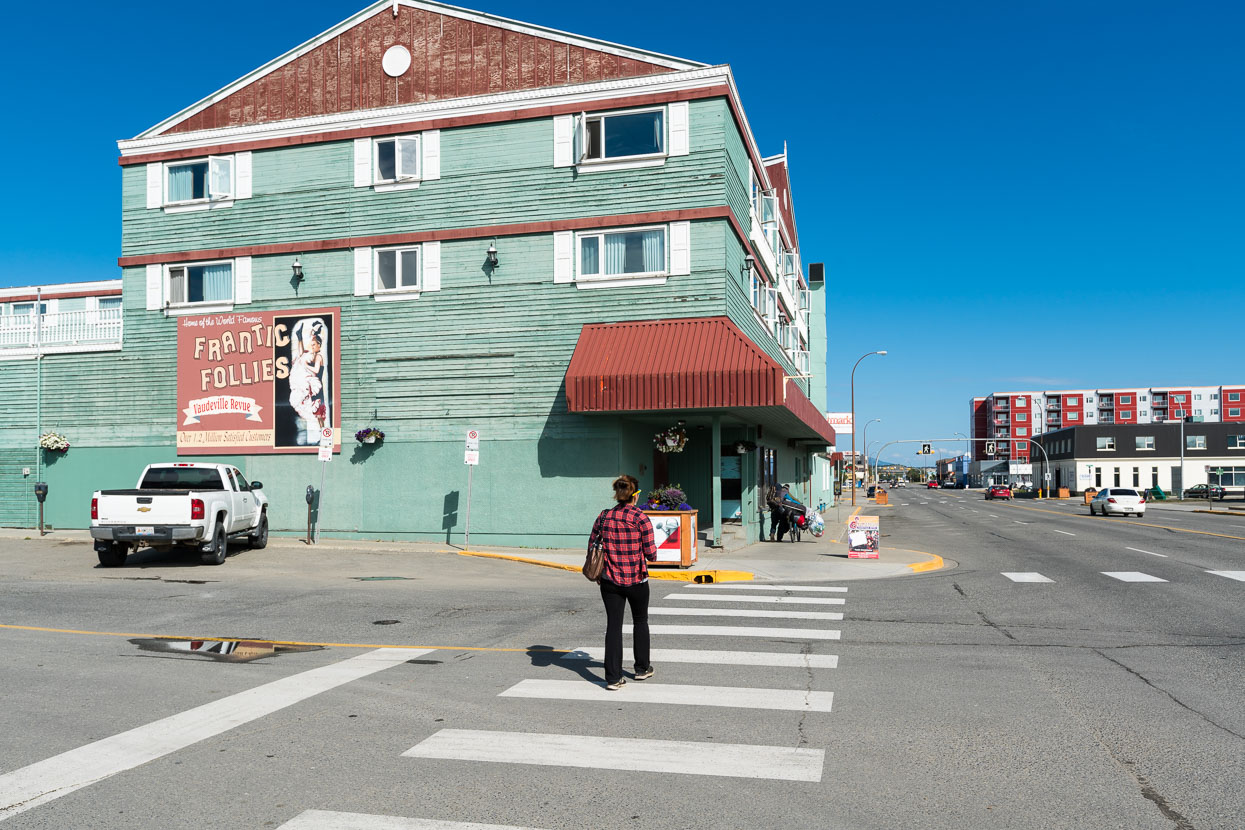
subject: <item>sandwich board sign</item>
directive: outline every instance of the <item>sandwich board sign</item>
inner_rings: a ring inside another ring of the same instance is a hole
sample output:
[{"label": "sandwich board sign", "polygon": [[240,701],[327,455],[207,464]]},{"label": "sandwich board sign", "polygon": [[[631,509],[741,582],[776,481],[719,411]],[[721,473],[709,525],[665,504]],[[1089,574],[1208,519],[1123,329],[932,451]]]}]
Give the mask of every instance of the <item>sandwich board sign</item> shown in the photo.
[{"label": "sandwich board sign", "polygon": [[849,558],[879,558],[880,526],[879,516],[871,516],[857,515],[850,518],[848,525]]}]

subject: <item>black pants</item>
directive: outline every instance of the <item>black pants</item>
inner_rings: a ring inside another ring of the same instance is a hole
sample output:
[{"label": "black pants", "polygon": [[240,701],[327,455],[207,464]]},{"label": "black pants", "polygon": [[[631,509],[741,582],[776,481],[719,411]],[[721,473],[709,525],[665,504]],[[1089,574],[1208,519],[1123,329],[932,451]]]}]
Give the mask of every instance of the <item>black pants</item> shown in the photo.
[{"label": "black pants", "polygon": [[620,586],[602,578],[600,588],[607,616],[604,665],[606,683],[614,683],[622,678],[622,666],[623,644],[622,630],[625,606],[630,605],[633,624],[633,647],[636,671],[650,668],[650,640],[648,620],[649,586],[648,581],[628,586]]},{"label": "black pants", "polygon": [[[780,541],[782,536],[790,530],[789,518],[786,510],[781,508],[771,510],[770,525],[770,536],[774,538],[774,541]],[[774,534],[777,528],[777,535]]]}]

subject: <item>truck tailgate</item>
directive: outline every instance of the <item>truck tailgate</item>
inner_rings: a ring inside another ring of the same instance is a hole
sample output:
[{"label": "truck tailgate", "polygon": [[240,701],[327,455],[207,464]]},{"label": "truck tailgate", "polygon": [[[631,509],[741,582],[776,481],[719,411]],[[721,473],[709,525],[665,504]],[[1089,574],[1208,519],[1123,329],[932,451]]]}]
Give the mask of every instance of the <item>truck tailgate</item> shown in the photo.
[{"label": "truck tailgate", "polygon": [[169,525],[188,525],[191,521],[191,496],[187,492],[113,493],[102,492],[98,498],[98,525],[127,525],[146,526]]}]

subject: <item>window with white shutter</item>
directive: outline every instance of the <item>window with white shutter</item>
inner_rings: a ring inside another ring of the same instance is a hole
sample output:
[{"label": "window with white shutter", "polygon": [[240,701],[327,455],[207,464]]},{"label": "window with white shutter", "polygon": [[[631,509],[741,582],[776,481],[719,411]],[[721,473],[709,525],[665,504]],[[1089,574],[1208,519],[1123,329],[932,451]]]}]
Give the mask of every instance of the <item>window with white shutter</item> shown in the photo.
[{"label": "window with white shutter", "polygon": [[666,157],[687,155],[691,149],[688,102],[675,102],[665,106],[554,116],[554,167],[576,167],[579,172],[619,170],[664,165]]},{"label": "window with white shutter", "polygon": [[252,188],[251,152],[148,164],[147,169],[146,203],[148,208],[162,207],[168,213],[213,209],[232,206],[236,200],[251,198]]},{"label": "window with white shutter", "polygon": [[[616,287],[627,285],[663,285],[669,275],[690,273],[689,223],[683,222],[656,226],[584,231],[574,233],[572,256],[575,282],[579,288]],[[555,233],[555,282],[566,282],[566,236]]]}]

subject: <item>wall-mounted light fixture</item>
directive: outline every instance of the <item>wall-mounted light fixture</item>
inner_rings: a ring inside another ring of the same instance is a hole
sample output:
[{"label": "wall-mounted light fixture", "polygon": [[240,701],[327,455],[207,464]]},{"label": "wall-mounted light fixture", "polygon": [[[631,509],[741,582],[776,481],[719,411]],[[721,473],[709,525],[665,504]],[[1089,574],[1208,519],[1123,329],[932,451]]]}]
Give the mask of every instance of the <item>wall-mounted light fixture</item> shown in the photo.
[{"label": "wall-mounted light fixture", "polygon": [[292,265],[294,279],[301,282],[304,278],[301,264],[298,258],[296,258]]},{"label": "wall-mounted light fixture", "polygon": [[755,266],[755,257],[749,254],[744,257],[744,263],[741,271],[744,276],[747,277]]},{"label": "wall-mounted light fixture", "polygon": [[494,244],[490,244],[490,245],[486,252],[489,264],[491,268],[495,269],[499,267],[498,252]]}]

